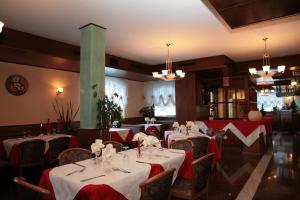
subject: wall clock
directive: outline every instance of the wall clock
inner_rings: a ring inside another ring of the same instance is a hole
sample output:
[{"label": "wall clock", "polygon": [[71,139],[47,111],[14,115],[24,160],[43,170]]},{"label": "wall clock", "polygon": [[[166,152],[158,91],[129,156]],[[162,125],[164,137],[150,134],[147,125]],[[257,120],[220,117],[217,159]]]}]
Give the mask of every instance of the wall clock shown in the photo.
[{"label": "wall clock", "polygon": [[19,96],[25,94],[27,92],[29,84],[25,77],[22,76],[17,74],[15,74],[10,76],[6,79],[6,83],[5,83],[7,91],[11,94],[17,96]]}]

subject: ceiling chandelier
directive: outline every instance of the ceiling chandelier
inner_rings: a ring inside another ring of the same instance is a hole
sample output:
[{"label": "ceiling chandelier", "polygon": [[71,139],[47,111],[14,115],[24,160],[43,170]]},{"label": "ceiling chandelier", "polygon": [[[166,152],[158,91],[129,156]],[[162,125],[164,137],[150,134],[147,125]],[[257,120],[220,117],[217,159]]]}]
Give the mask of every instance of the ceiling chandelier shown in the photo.
[{"label": "ceiling chandelier", "polygon": [[283,65],[281,65],[277,67],[277,70],[273,69],[269,69],[271,68],[270,61],[270,56],[267,51],[267,42],[268,38],[264,38],[261,40],[263,40],[265,44],[264,49],[263,60],[262,71],[257,71],[256,68],[249,68],[249,73],[253,76],[257,75],[263,77],[271,77],[277,73],[283,74],[285,70],[285,66]]},{"label": "ceiling chandelier", "polygon": [[169,48],[171,44],[169,43],[166,44],[168,50],[167,52],[166,65],[166,69],[161,71],[161,73],[157,72],[152,72],[153,77],[155,78],[159,78],[166,81],[178,80],[185,77],[185,72],[184,72],[181,70],[176,70],[176,73],[173,73],[172,68],[172,60],[169,55]]},{"label": "ceiling chandelier", "polygon": [[1,20],[0,23],[0,34],[2,31],[2,27],[3,29],[4,24]]}]

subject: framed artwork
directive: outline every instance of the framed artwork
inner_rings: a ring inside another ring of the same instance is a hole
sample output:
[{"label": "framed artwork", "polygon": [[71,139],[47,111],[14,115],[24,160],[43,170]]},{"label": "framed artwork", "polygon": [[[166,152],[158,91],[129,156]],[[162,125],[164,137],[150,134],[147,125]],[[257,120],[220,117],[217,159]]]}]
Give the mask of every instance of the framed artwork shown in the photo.
[{"label": "framed artwork", "polygon": [[20,75],[16,74],[10,76],[6,79],[6,83],[5,83],[7,91],[11,94],[17,96],[19,96],[25,94],[27,91],[29,86],[28,82],[26,78]]}]

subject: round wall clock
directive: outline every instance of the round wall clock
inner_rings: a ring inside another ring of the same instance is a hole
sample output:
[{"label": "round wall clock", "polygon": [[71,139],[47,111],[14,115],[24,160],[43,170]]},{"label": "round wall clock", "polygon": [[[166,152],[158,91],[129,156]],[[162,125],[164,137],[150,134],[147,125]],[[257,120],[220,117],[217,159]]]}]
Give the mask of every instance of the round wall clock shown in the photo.
[{"label": "round wall clock", "polygon": [[11,94],[17,96],[19,96],[25,94],[27,92],[28,88],[29,85],[27,80],[23,76],[16,74],[10,76],[6,79],[6,83],[5,83],[7,91]]}]

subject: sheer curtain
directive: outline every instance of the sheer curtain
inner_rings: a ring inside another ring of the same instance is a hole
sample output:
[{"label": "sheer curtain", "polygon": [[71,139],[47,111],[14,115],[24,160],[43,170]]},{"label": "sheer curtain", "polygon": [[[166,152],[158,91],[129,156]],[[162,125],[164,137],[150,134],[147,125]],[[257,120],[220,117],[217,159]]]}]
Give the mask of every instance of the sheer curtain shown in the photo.
[{"label": "sheer curtain", "polygon": [[145,96],[146,106],[150,106],[154,104],[155,108],[155,116],[174,116],[176,113],[175,92],[175,81],[150,81],[145,83]]},{"label": "sheer curtain", "polygon": [[[122,108],[123,116],[124,118],[125,116],[125,108],[127,107],[128,103],[128,83],[127,79],[123,79],[111,77],[107,77],[106,75],[105,80],[105,95],[109,96],[108,97],[108,98],[113,99],[115,103],[117,103]],[[118,95],[118,97],[113,96],[116,92]]]}]

